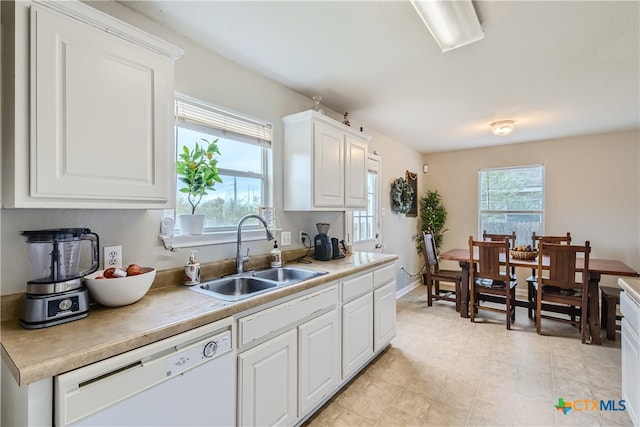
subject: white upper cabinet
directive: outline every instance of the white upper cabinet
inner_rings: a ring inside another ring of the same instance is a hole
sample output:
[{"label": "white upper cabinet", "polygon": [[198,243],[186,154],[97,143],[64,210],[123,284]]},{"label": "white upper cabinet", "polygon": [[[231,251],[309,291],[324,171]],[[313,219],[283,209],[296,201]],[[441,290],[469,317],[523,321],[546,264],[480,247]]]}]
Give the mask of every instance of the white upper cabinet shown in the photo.
[{"label": "white upper cabinet", "polygon": [[282,118],[285,126],[284,149],[284,209],[294,211],[334,211],[365,208],[367,204],[366,178],[367,174],[367,143],[371,138],[348,127],[322,114],[309,110]]},{"label": "white upper cabinet", "polygon": [[345,152],[344,135],[340,130],[321,122],[315,122],[313,126],[313,196],[314,206],[321,208],[341,208],[344,204]]},{"label": "white upper cabinet", "polygon": [[367,192],[367,144],[359,139],[346,134],[345,143],[346,162],[345,169],[345,207],[350,208],[366,208],[368,195]]},{"label": "white upper cabinet", "polygon": [[43,2],[16,4],[13,25],[15,40],[13,45],[16,73],[24,70],[30,79],[15,86],[16,107],[27,104],[29,109],[15,110],[11,122],[15,126],[12,146],[4,149],[11,154],[5,158],[3,200],[6,207],[96,208],[169,208],[175,204],[174,81],[174,60],[182,53],[179,49],[79,2]]}]

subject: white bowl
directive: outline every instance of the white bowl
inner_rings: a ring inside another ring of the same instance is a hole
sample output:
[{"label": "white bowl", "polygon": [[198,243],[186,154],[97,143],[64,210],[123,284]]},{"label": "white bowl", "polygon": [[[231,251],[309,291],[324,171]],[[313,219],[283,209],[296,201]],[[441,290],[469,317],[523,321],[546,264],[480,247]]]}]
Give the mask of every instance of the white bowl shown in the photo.
[{"label": "white bowl", "polygon": [[108,278],[96,279],[96,277],[103,275],[104,270],[97,271],[83,278],[85,284],[88,288],[89,292],[94,299],[103,306],[116,307],[127,305],[134,303],[141,299],[147,292],[150,288],[154,280],[156,273],[155,268],[145,267],[141,267],[142,273],[137,275],[129,276],[118,278]]}]

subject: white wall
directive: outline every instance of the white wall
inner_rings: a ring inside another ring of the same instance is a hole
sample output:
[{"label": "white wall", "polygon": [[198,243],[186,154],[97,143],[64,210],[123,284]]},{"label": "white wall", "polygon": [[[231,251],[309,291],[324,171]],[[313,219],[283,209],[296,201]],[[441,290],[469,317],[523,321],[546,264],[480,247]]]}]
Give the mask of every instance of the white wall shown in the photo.
[{"label": "white wall", "polygon": [[[477,178],[479,169],[536,164],[545,164],[545,234],[563,234],[571,231],[572,241],[578,243],[589,239],[592,249],[592,257],[620,260],[640,272],[640,143],[640,133],[636,130],[517,144],[471,150],[448,152],[425,155],[424,160],[429,166],[427,177],[427,187],[438,190],[448,211],[446,227],[450,230],[444,236],[443,250],[468,247],[468,237],[472,235],[477,237],[479,233],[478,226]],[[615,283],[617,278],[603,275],[602,283]]]},{"label": "white wall", "polygon": [[[273,123],[274,204],[282,228],[297,234],[297,230],[303,230],[312,236],[316,234],[315,222],[331,222],[331,236],[343,237],[343,223],[341,213],[314,213],[284,212],[278,208],[282,203],[282,145],[283,131],[281,116],[308,109],[314,104],[311,100],[273,81],[251,72],[139,15],[118,3],[110,2],[91,2],[92,6],[162,38],[184,49],[185,53],[176,63],[176,91],[204,100],[223,108]],[[189,254],[187,248],[174,253],[165,250],[157,238],[160,220],[164,214],[160,211],[109,210],[67,210],[5,209],[0,212],[1,241],[0,291],[2,295],[23,292],[29,276],[26,244],[19,234],[20,230],[65,227],[86,227],[100,235],[100,246],[122,244],[124,263],[132,262],[164,269],[182,266]],[[377,133],[371,127],[350,116],[353,127],[365,126],[365,131],[374,137],[371,146],[383,156],[383,191],[384,202],[389,212],[388,188],[393,177],[404,176],[405,168],[418,172],[421,155],[389,137]],[[387,239],[384,253],[396,253],[401,257],[398,267],[402,264],[412,271],[418,270],[419,266],[410,238],[416,231],[415,220],[396,218],[388,213],[383,222],[383,234],[393,238]],[[235,257],[235,244],[199,247],[198,257],[202,263]],[[268,252],[272,246],[265,241],[247,244],[253,254]],[[330,111],[333,117],[341,120],[341,115]],[[399,286],[403,286],[403,279],[399,277]]]},{"label": "white wall", "polygon": [[381,242],[384,246],[383,253],[394,253],[400,256],[397,267],[403,266],[408,273],[417,275],[412,277],[402,272],[397,278],[397,285],[398,289],[404,288],[414,282],[422,280],[421,275],[417,274],[421,269],[424,262],[418,255],[413,240],[420,227],[419,217],[409,217],[392,212],[390,205],[390,191],[393,181],[400,177],[405,177],[407,170],[418,174],[418,198],[424,193],[425,185],[424,176],[422,172],[422,156],[407,146],[395,143],[391,138],[379,133],[371,132],[374,137],[370,145],[370,151],[377,151],[382,156],[381,171],[381,204],[383,211],[382,221]]}]

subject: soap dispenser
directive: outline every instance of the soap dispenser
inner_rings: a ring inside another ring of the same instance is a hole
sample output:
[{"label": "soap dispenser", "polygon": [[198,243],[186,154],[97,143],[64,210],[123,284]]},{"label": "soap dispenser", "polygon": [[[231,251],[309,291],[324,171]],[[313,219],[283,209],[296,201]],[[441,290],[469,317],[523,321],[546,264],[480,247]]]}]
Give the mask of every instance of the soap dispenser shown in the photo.
[{"label": "soap dispenser", "polygon": [[270,263],[271,267],[281,267],[282,265],[282,257],[281,250],[278,248],[277,241],[274,241],[274,248],[271,250],[270,255],[271,262]]},{"label": "soap dispenser", "polygon": [[185,273],[184,284],[188,286],[196,285],[200,283],[200,264],[197,262],[195,254],[198,251],[192,250],[186,265],[185,266]]}]

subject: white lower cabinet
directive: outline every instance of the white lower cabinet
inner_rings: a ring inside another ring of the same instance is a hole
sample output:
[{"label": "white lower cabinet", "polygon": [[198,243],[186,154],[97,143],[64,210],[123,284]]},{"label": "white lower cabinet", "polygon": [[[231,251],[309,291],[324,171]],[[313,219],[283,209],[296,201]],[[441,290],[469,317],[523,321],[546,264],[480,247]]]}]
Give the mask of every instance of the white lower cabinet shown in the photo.
[{"label": "white lower cabinet", "polygon": [[622,323],[621,345],[622,391],[622,397],[625,401],[626,410],[629,415],[634,426],[640,426],[640,306],[631,299],[625,292],[621,292],[620,297],[620,308],[623,316]]},{"label": "white lower cabinet", "polygon": [[0,417],[0,426],[8,426],[39,427],[51,424],[53,417],[53,393],[54,385],[51,377],[26,385],[19,386],[12,376],[10,365],[12,361],[7,361],[3,358],[0,358],[0,393],[1,398],[0,403],[1,412]]},{"label": "white lower cabinet", "polygon": [[302,422],[331,397],[336,391],[376,356],[395,337],[395,264],[389,264],[356,274],[311,293],[243,315],[238,315],[238,424],[244,426],[294,425]]},{"label": "white lower cabinet", "polygon": [[376,352],[384,348],[391,340],[395,336],[396,316],[396,283],[395,280],[375,290],[374,291],[374,351]]},{"label": "white lower cabinet", "polygon": [[342,308],[342,359],[343,379],[348,377],[359,370],[373,354],[373,299],[372,294],[370,292],[348,303],[344,304]]},{"label": "white lower cabinet", "polygon": [[330,312],[303,324],[299,328],[299,392],[300,416],[304,416],[326,397],[336,389],[340,382],[340,329],[338,310],[334,309]]},{"label": "white lower cabinet", "polygon": [[238,423],[242,426],[279,426],[292,425],[297,417],[297,331],[293,329],[243,353],[238,356],[238,380],[239,406]]},{"label": "white lower cabinet", "polygon": [[[340,382],[340,335],[338,309],[339,296],[338,286],[334,285],[239,318],[239,334],[240,352],[238,358],[238,423],[242,426],[268,426],[293,425],[337,389]],[[243,351],[243,346],[249,350]]]}]

